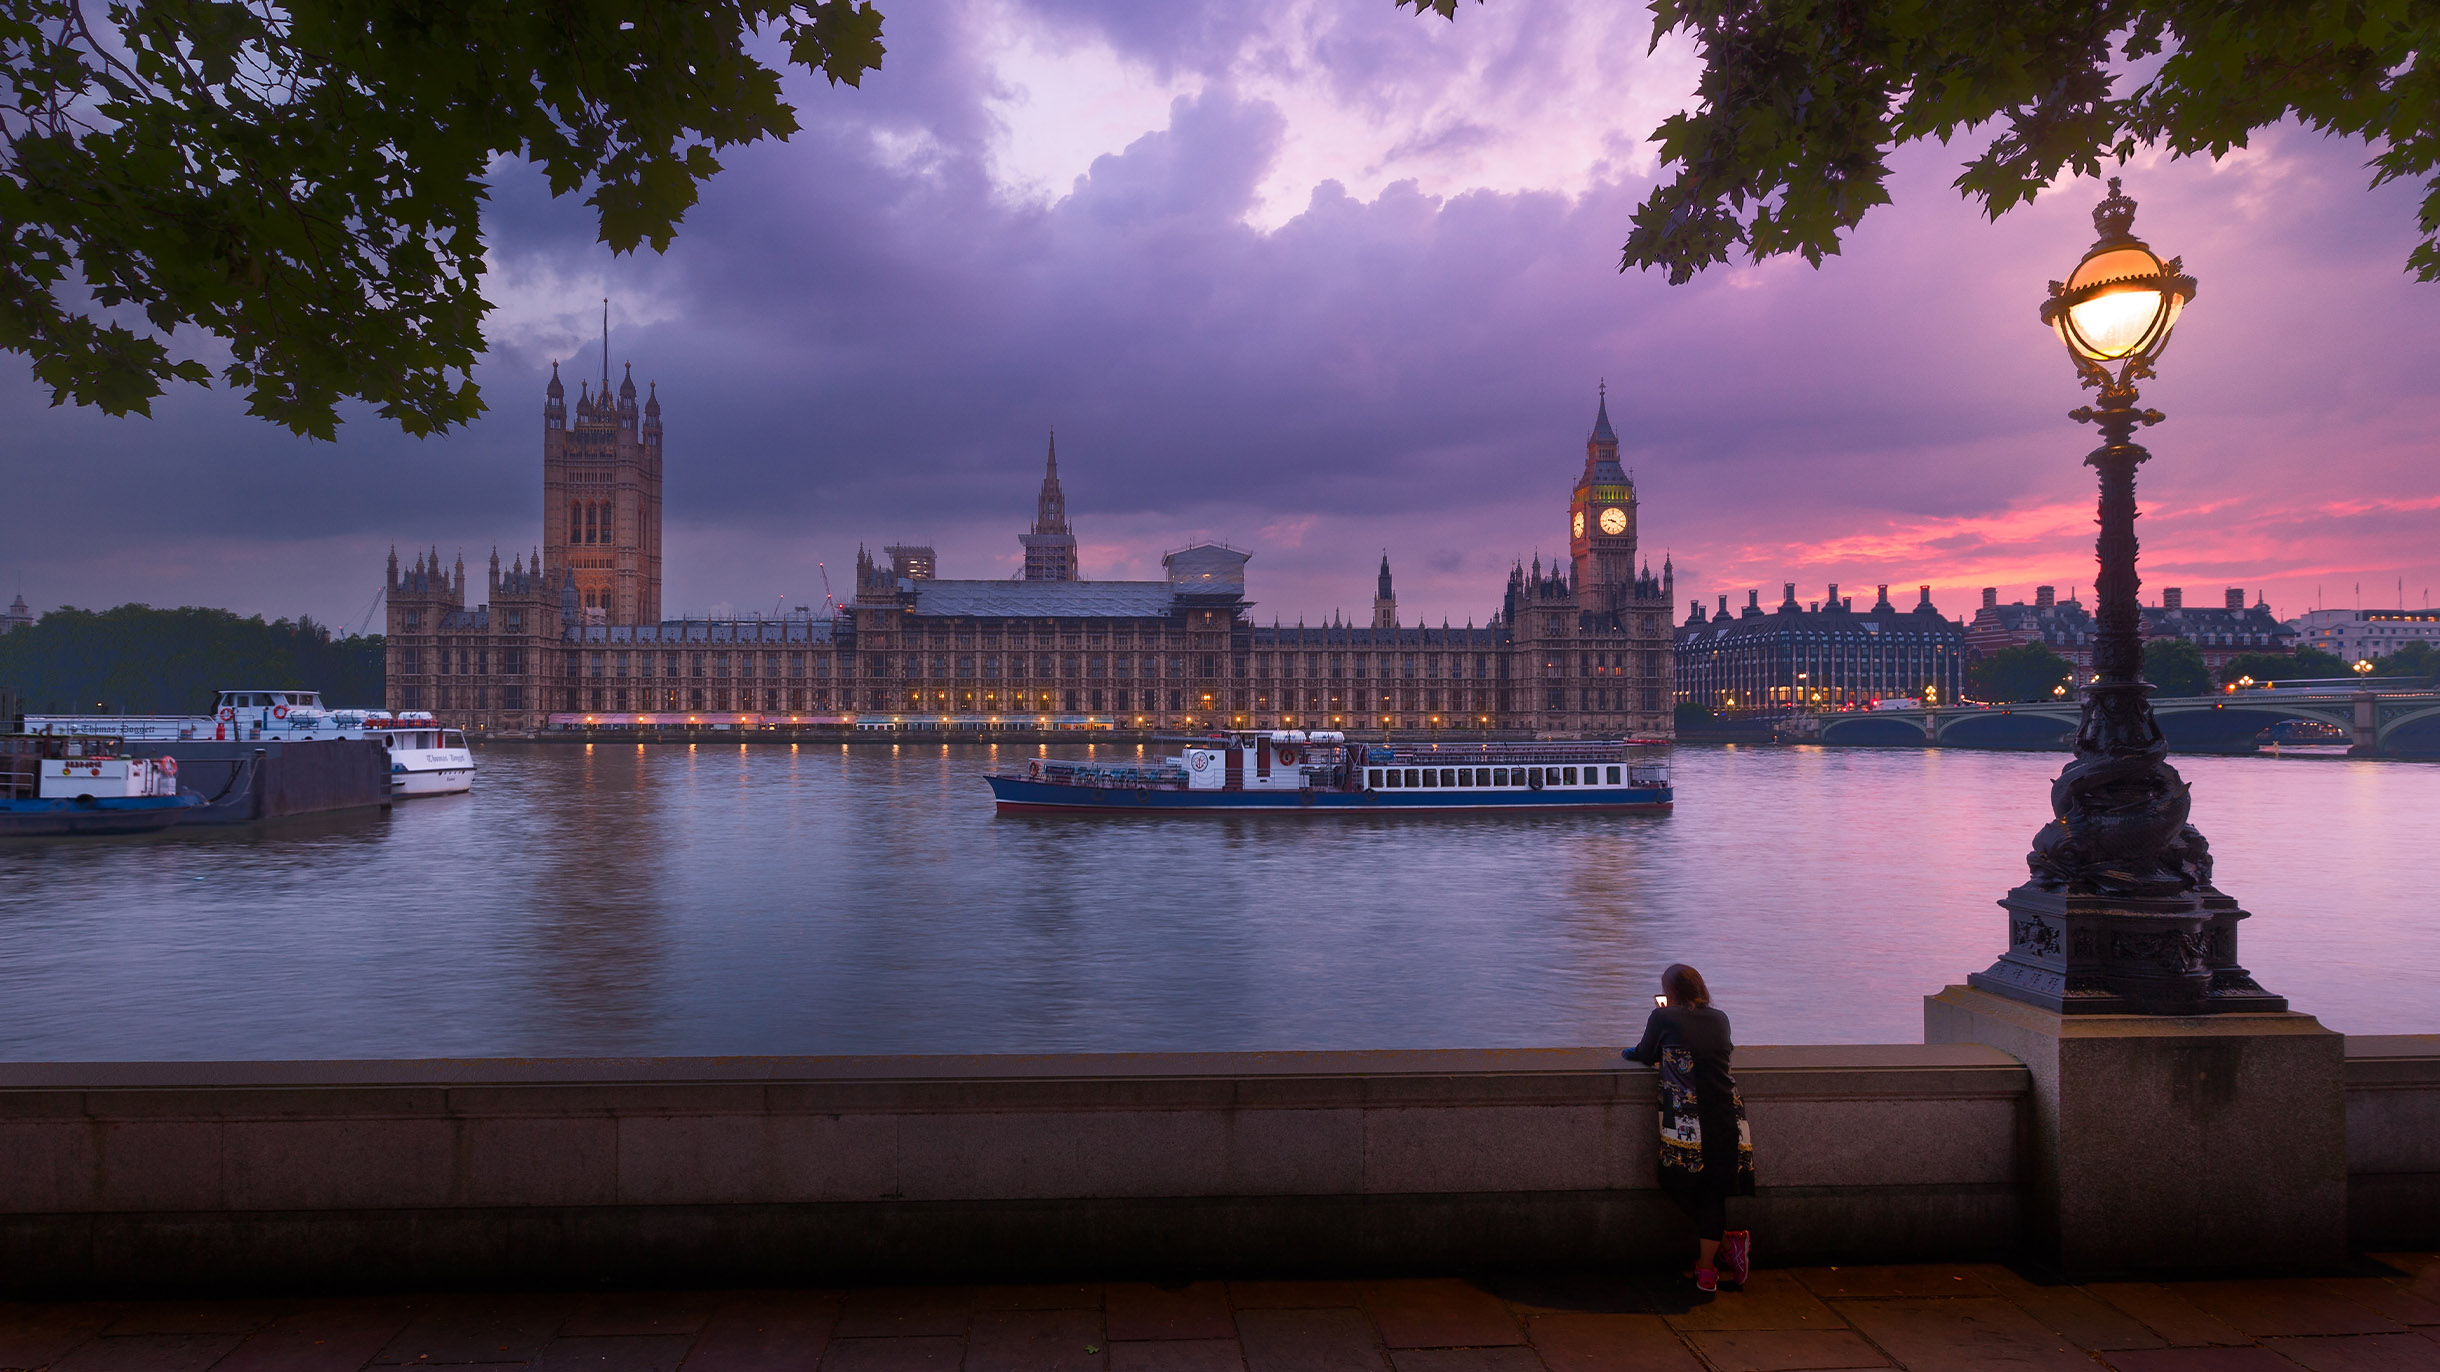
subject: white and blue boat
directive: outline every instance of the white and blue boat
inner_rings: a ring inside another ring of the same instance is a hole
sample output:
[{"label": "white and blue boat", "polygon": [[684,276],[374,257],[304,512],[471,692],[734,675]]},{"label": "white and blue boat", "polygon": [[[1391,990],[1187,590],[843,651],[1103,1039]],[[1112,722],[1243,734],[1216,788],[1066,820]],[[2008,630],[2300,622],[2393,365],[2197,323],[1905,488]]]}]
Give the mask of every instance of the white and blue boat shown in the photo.
[{"label": "white and blue boat", "polygon": [[117,737],[64,737],[0,735],[0,838],[141,833],[168,828],[204,804],[204,797],[179,789],[174,758],[123,755]]},{"label": "white and blue boat", "polygon": [[1358,743],[1335,731],[1225,731],[1185,740],[1177,755],[1121,762],[1029,758],[1022,769],[987,775],[1000,812],[1060,811],[1368,813],[1503,810],[1669,810],[1673,803],[1666,740]]}]

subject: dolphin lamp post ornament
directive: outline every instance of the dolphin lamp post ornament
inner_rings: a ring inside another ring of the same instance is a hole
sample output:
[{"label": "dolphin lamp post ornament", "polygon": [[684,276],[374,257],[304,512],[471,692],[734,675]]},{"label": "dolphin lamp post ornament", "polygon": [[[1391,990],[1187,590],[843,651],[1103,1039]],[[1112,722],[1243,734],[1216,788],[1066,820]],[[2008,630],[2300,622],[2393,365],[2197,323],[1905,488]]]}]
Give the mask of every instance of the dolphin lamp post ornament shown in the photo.
[{"label": "dolphin lamp post ornament", "polygon": [[2136,382],[2149,378],[2197,284],[2175,257],[2164,261],[2131,232],[2136,207],[2115,178],[2093,217],[2099,237],[2065,282],[2053,282],[2039,316],[2063,341],[2084,385],[2099,390],[2099,405],[2078,408],[2069,417],[2098,427],[2103,442],[2085,458],[2100,476],[2095,677],[2084,689],[2074,756],[2052,787],[2053,820],[2038,832],[2028,857],[2030,879],[1999,902],[2008,913],[2009,951],[1969,983],[1986,991],[2066,1014],[2201,1014],[2225,1011],[2284,1011],[2285,1001],[2262,990],[2236,961],[2237,923],[2246,913],[2213,886],[2209,845],[2188,821],[2190,789],[2166,759],[2166,745],[2141,678],[2143,645],[2138,597],[2135,472],[2149,454],[2132,439],[2137,426],[2161,422],[2161,412],[2138,408]]}]

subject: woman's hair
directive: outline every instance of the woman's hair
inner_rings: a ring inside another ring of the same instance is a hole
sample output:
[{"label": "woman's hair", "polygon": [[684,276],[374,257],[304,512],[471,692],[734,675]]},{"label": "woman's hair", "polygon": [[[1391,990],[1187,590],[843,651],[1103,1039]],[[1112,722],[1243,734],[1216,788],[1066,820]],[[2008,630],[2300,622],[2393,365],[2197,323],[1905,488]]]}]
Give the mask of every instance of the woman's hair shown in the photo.
[{"label": "woman's hair", "polygon": [[1700,973],[1692,965],[1672,964],[1663,971],[1661,978],[1663,990],[1672,1006],[1708,1006],[1710,999],[1707,987]]}]

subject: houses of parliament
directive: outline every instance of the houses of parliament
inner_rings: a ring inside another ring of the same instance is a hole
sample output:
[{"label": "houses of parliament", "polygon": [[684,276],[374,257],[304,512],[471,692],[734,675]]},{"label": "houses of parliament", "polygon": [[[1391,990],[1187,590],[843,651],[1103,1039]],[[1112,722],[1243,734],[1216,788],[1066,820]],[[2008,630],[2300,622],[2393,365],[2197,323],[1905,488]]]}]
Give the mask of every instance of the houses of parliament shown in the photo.
[{"label": "houses of parliament", "polygon": [[1167,554],[1161,580],[1094,580],[1080,561],[1052,441],[1017,579],[945,579],[933,548],[901,545],[858,554],[853,598],[833,615],[664,619],[661,614],[663,421],[656,388],[639,397],[631,373],[613,390],[605,372],[569,405],[555,364],[542,407],[543,542],[502,568],[497,551],[471,594],[462,558],[444,567],[436,548],[402,565],[393,550],[387,575],[387,706],[432,711],[451,723],[504,734],[571,728],[784,728],[902,723],[933,728],[1339,728],[1370,732],[1493,730],[1553,737],[1669,734],[1672,730],[1671,569],[1637,568],[1638,502],[1602,395],[1568,504],[1569,562],[1513,566],[1487,625],[1454,629],[1400,621],[1388,557],[1382,558],[1369,626],[1256,624],[1247,595],[1248,552],[1206,543]]}]

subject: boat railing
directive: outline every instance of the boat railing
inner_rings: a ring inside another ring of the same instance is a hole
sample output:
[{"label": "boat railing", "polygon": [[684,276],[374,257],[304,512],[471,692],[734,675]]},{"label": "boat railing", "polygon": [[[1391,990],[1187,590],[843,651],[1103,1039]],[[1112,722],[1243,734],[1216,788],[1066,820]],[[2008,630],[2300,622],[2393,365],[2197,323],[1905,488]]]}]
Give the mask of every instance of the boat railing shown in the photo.
[{"label": "boat railing", "polygon": [[168,741],[209,737],[216,722],[206,717],[175,715],[60,716],[27,714],[24,721],[25,732],[32,734],[117,737],[134,740]]},{"label": "boat railing", "polygon": [[1378,763],[1367,757],[1368,765],[1431,766],[1515,766],[1605,764],[1624,763],[1644,750],[1633,745],[1613,743],[1556,743],[1538,744],[1502,743],[1483,745],[1389,745],[1391,757]]}]

